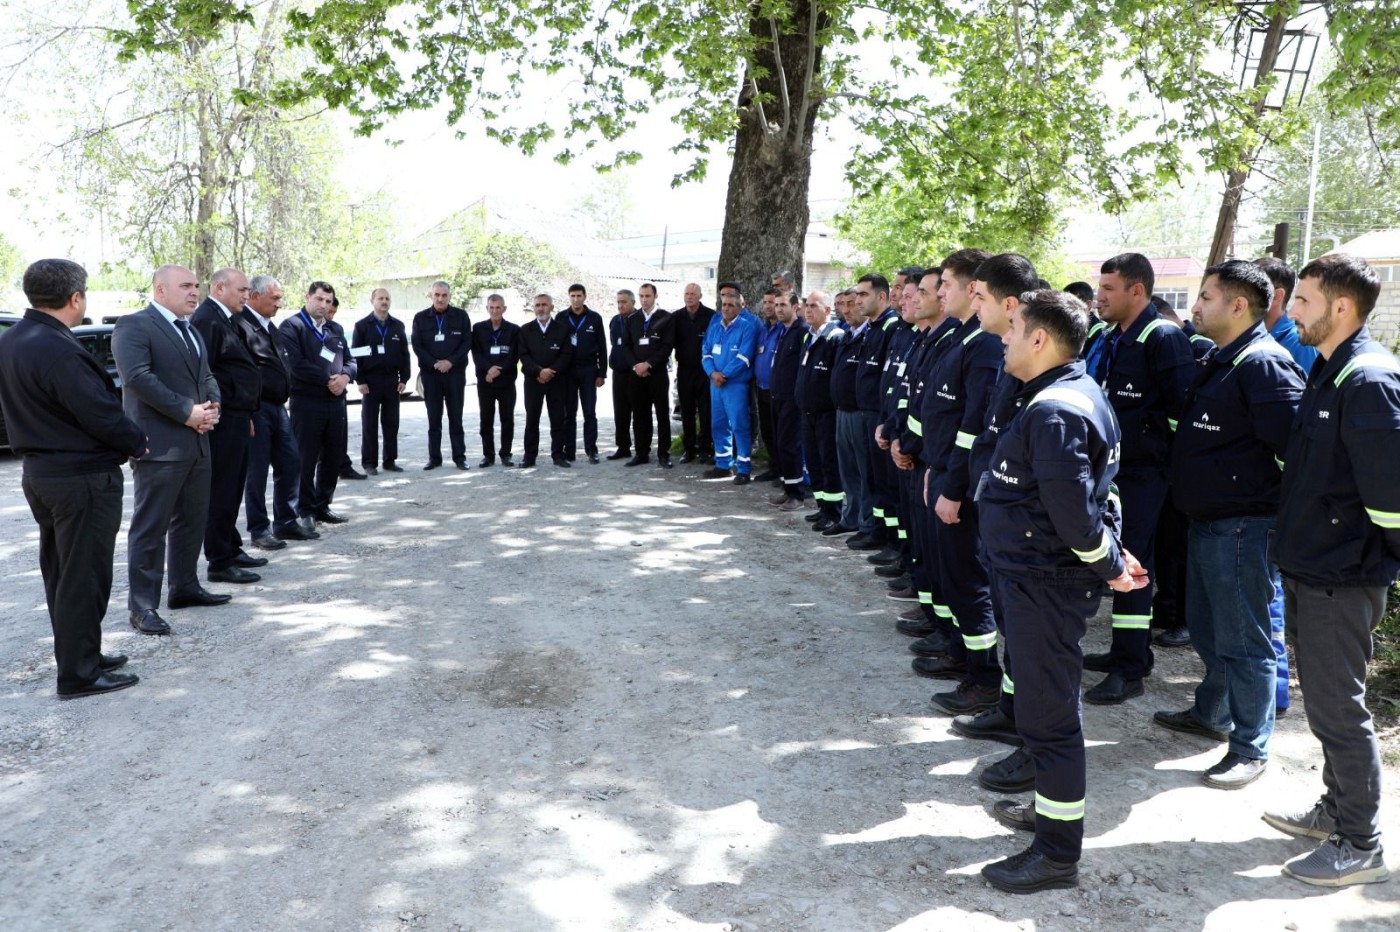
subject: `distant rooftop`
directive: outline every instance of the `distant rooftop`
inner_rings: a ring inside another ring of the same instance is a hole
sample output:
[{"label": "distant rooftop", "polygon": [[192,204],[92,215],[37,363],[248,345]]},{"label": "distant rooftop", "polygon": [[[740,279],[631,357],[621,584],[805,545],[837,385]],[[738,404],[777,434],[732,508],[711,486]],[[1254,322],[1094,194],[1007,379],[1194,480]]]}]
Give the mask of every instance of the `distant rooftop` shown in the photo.
[{"label": "distant rooftop", "polygon": [[1345,253],[1363,258],[1369,262],[1400,263],[1400,228],[1392,228],[1368,232],[1342,244],[1334,252]]}]

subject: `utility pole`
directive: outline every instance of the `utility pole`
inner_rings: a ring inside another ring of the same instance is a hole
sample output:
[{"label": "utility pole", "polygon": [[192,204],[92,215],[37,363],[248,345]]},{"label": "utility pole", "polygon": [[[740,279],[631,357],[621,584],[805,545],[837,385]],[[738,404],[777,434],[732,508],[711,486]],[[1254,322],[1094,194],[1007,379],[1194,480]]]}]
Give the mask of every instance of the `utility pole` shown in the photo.
[{"label": "utility pole", "polygon": [[1300,266],[1305,265],[1310,259],[1311,246],[1320,149],[1321,118],[1314,126],[1313,148],[1309,174],[1308,199],[1304,228],[1303,249]]}]

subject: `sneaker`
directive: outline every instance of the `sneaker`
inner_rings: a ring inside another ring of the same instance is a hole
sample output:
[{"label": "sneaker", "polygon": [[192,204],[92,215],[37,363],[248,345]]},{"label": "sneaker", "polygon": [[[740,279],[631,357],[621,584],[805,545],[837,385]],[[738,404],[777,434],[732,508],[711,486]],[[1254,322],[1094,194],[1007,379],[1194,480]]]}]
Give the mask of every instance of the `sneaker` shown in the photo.
[{"label": "sneaker", "polygon": [[1304,811],[1266,811],[1262,817],[1265,822],[1277,830],[1296,837],[1327,839],[1336,831],[1336,820],[1326,812],[1320,799],[1311,809]]},{"label": "sneaker", "polygon": [[1267,767],[1267,759],[1254,759],[1229,751],[1221,761],[1204,772],[1202,779],[1205,785],[1215,788],[1229,790],[1243,788],[1258,778]]},{"label": "sneaker", "polygon": [[1208,738],[1215,741],[1223,742],[1228,741],[1228,733],[1217,731],[1201,723],[1189,709],[1181,712],[1158,711],[1154,713],[1153,718],[1154,723],[1171,730],[1195,735]]},{"label": "sneaker", "polygon": [[1070,889],[1078,886],[1077,864],[1057,862],[1048,858],[1031,847],[1006,859],[986,865],[980,873],[993,887],[1008,893],[1024,894],[1050,889]]},{"label": "sneaker", "polygon": [[977,781],[981,787],[1000,793],[1010,793],[1029,792],[1036,787],[1035,765],[1030,753],[1023,748],[1019,748],[1010,754],[990,765],[979,774]]},{"label": "sneaker", "polygon": [[970,715],[996,706],[1000,698],[1000,690],[998,686],[986,687],[980,686],[964,681],[953,691],[933,695],[930,701],[936,709],[951,716]]},{"label": "sneaker", "polygon": [[1359,849],[1341,835],[1334,833],[1313,852],[1293,858],[1283,866],[1282,873],[1310,885],[1332,887],[1384,882],[1389,879],[1389,872],[1383,861],[1383,850],[1379,844],[1372,850]]},{"label": "sneaker", "polygon": [[992,815],[999,823],[1014,830],[1034,832],[1036,827],[1036,815],[1032,803],[1009,800],[999,800],[992,806]]}]

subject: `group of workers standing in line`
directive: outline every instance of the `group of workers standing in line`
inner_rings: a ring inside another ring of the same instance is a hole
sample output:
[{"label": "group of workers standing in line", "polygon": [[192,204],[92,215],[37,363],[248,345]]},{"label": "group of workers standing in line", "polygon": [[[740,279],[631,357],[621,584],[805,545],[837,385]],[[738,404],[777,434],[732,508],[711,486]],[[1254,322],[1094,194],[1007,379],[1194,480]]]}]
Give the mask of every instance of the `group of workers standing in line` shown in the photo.
[{"label": "group of workers standing in line", "polygon": [[[475,364],[484,466],[511,465],[516,378],[525,379],[524,469],[535,465],[546,410],[554,465],[577,462],[577,414],[582,408],[584,457],[599,463],[596,395],[612,372],[617,460],[671,468],[670,372],[674,355],[685,464],[714,455],[700,478],[752,482],[755,409],[781,511],[805,510],[814,530],[868,556],[895,598],[918,603],[895,626],[912,640],[914,672],[956,684],[932,699],[958,734],[1016,747],[977,776],[995,792],[1034,792],[1033,802],[997,801],[992,816],[1035,837],[1029,848],[982,870],[993,886],[1015,893],[1077,885],[1087,781],[1079,696],[1083,669],[1106,674],[1082,698],[1112,705],[1140,696],[1152,668],[1153,580],[1174,599],[1206,671],[1190,710],[1157,712],[1157,725],[1228,745],[1203,781],[1222,790],[1244,787],[1264,772],[1276,710],[1287,698],[1280,620],[1294,646],[1310,726],[1324,749],[1324,794],[1312,808],[1265,813],[1269,825],[1323,843],[1284,865],[1285,874],[1321,886],[1386,880],[1379,835],[1380,754],[1363,695],[1372,634],[1400,565],[1400,365],[1365,329],[1380,283],[1363,260],[1332,254],[1294,273],[1280,262],[1232,260],[1208,269],[1190,323],[1171,321],[1152,303],[1153,269],[1147,257],[1128,252],[1104,263],[1098,285],[1051,290],[1025,257],[961,248],[935,268],[867,275],[835,297],[836,319],[821,291],[801,300],[788,273],[777,273],[756,315],[734,283],[720,283],[717,312],[688,284],[682,309],[659,310],[653,285],[617,293],[618,314],[606,324],[575,284],[565,314],[542,292],[523,326],[505,322],[502,296],[487,297],[488,319],[474,325],[440,282],[410,328],[392,318],[382,288],[349,338],[334,321],[335,289],[313,281],[297,314],[274,327],[282,295],[276,280],[222,268],[202,304],[193,272],[175,265],[155,271],[150,306],[117,322],[112,344],[124,394],[67,331],[85,311],[86,272],[67,259],[34,262],[23,278],[31,308],[0,344],[0,395],[40,536],[40,559],[54,634],[60,699],[106,693],[138,682],[99,647],[122,503],[122,462],[131,460],[136,493],[128,547],[130,624],[144,634],[170,633],[157,610],[164,575],[171,609],[228,602],[200,585],[196,563],[202,546],[212,582],[251,583],[268,559],[247,553],[235,526],[242,501],[253,547],[273,551],[347,519],[330,510],[337,479],[347,470],[345,393],[353,382],[363,398],[362,466],[397,471],[398,405],[416,355],[429,418],[427,470],[442,466],[442,413],[446,409],[452,463],[467,469],[461,416],[467,364]],[[1113,590],[1111,650],[1086,657],[1079,645],[1106,589]],[[272,521],[265,503],[268,470],[275,474]]]}]

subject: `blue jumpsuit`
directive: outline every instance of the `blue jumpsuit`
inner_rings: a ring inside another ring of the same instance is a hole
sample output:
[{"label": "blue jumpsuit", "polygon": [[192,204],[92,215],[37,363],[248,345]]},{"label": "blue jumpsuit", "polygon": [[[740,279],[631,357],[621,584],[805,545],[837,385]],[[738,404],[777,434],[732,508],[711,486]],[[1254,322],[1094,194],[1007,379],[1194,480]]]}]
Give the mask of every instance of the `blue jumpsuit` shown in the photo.
[{"label": "blue jumpsuit", "polygon": [[716,468],[725,469],[735,468],[738,475],[748,476],[751,472],[752,432],[749,401],[750,385],[759,337],[759,325],[754,317],[740,313],[730,324],[725,324],[721,313],[715,315],[706,331],[702,359],[702,365],[708,377],[719,371],[724,377],[726,384],[719,386],[711,385],[712,413],[712,432],[716,454]]}]

